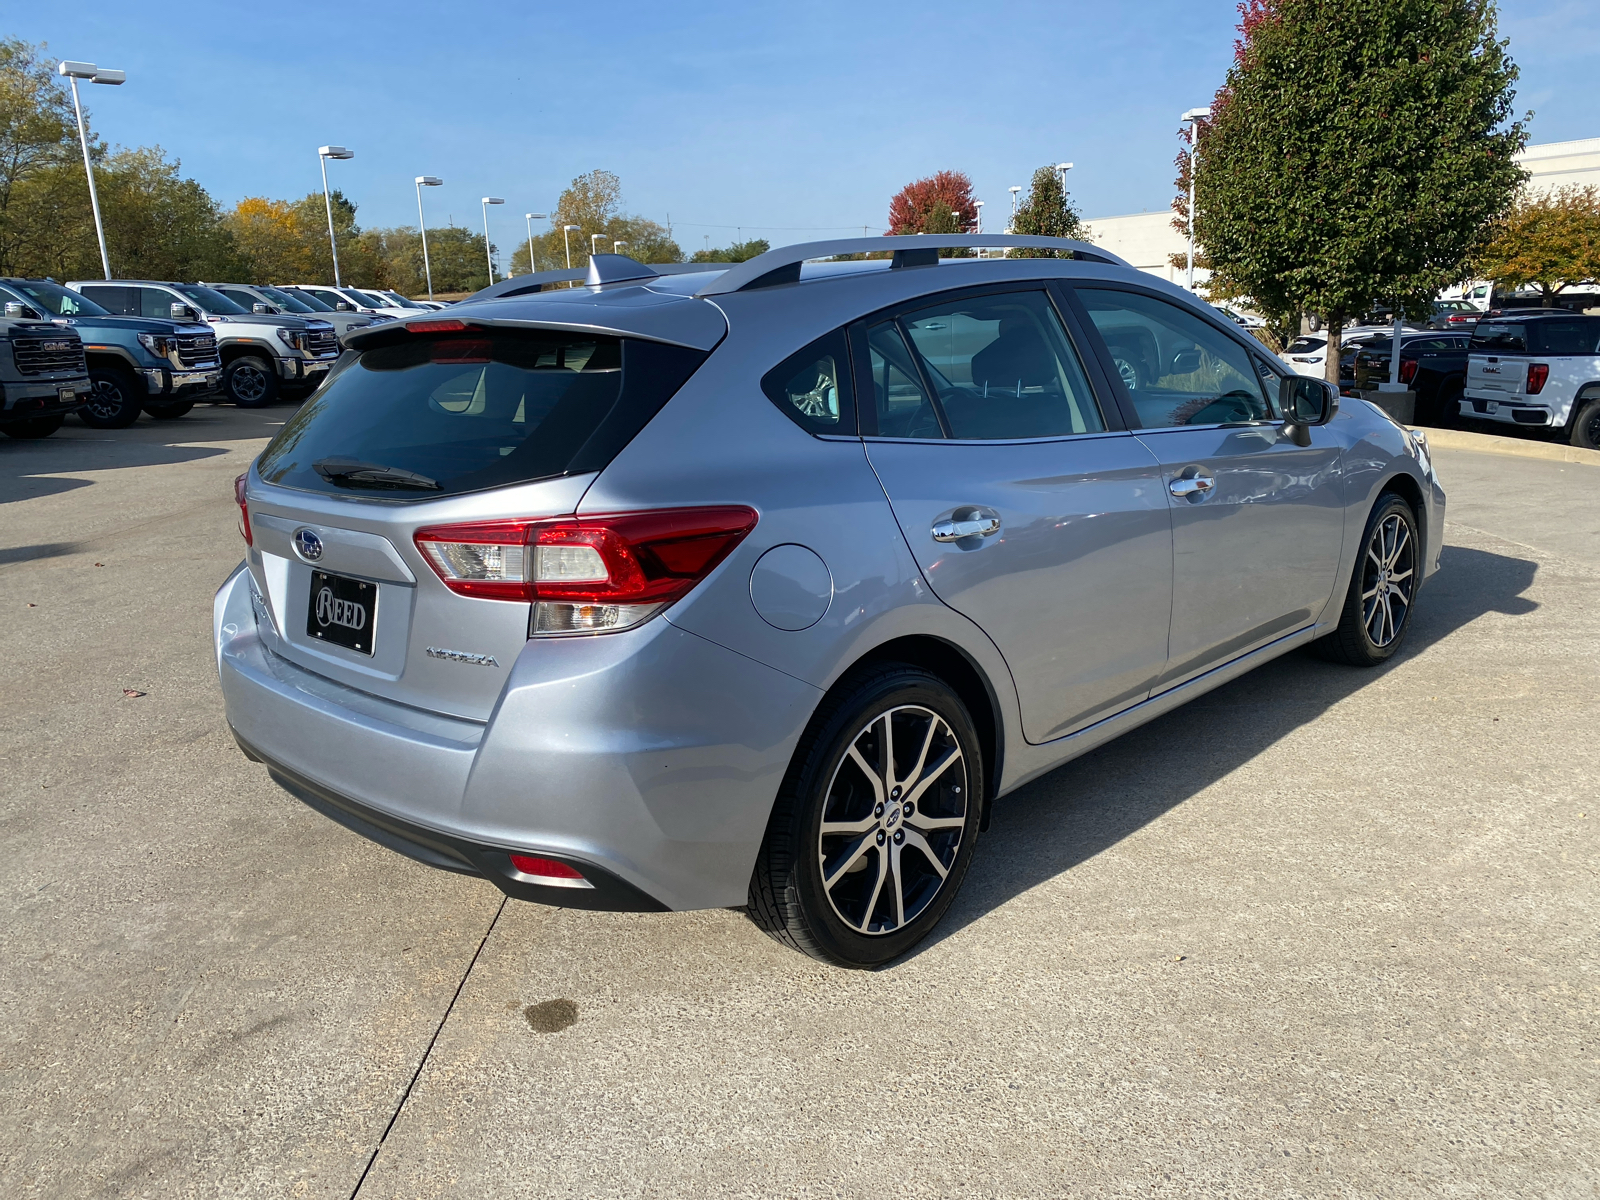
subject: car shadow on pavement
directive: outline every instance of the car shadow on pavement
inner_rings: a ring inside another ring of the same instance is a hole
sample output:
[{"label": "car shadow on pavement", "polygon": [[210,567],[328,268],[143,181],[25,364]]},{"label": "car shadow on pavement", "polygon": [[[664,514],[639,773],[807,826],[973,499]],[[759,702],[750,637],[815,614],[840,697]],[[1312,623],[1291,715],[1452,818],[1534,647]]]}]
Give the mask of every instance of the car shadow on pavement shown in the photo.
[{"label": "car shadow on pavement", "polygon": [[93,486],[94,480],[71,477],[74,473],[177,464],[228,454],[225,447],[187,444],[205,440],[205,433],[195,426],[186,427],[180,422],[163,422],[151,437],[141,425],[124,431],[75,430],[82,436],[72,437],[66,427],[48,440],[25,441],[0,438],[0,504],[39,498]]},{"label": "car shadow on pavement", "polygon": [[949,913],[926,941],[887,969],[921,953],[1017,897],[1107,849],[1229,774],[1339,703],[1484,614],[1526,615],[1539,606],[1524,597],[1538,569],[1535,562],[1469,548],[1446,546],[1441,569],[1420,595],[1415,620],[1401,653],[1381,668],[1364,670],[1327,662],[1304,649],[1285,655],[1053,771],[996,801],[990,830],[981,839],[964,885]]}]

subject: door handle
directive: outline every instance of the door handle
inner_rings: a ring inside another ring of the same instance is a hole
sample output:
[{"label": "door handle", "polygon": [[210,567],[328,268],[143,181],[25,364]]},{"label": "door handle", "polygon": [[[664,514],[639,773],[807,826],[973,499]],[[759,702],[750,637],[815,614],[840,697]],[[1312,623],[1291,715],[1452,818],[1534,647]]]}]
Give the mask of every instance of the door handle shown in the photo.
[{"label": "door handle", "polygon": [[1197,474],[1191,477],[1175,479],[1169,485],[1170,493],[1176,497],[1202,499],[1215,487],[1215,479],[1205,474]]},{"label": "door handle", "polygon": [[947,543],[960,541],[970,537],[986,538],[998,533],[1001,527],[1001,519],[996,515],[986,515],[963,520],[948,520],[937,522],[932,526],[932,535],[935,541]]}]

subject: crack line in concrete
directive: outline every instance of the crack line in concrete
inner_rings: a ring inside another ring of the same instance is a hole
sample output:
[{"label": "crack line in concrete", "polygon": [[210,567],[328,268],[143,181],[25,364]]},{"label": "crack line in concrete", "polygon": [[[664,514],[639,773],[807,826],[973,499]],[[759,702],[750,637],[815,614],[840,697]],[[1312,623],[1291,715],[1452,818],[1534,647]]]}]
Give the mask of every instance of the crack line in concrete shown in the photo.
[{"label": "crack line in concrete", "polygon": [[508,901],[508,897],[502,896],[499,906],[465,971],[392,1115],[350,1195],[350,1200],[354,1200],[372,1169],[380,1152],[410,1096],[454,1007],[462,992]]}]

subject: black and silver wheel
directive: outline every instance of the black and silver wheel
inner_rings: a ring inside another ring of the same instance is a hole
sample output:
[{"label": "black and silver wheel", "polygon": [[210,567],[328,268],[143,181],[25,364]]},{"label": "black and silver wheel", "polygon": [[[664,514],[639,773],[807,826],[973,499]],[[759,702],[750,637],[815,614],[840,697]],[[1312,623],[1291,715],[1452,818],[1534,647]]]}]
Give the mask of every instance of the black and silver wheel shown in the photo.
[{"label": "black and silver wheel", "polygon": [[907,951],[929,933],[953,900],[970,860],[983,800],[983,757],[970,716],[958,696],[937,676],[910,666],[887,666],[848,682],[820,710],[802,741],[775,808],[752,881],[749,908],[752,918],[780,941],[821,959],[855,967],[875,967]]},{"label": "black and silver wheel", "polygon": [[239,408],[265,407],[275,402],[278,394],[278,379],[271,363],[262,358],[250,356],[236,359],[225,368],[223,376],[224,393]]},{"label": "black and silver wheel", "polygon": [[1402,498],[1392,494],[1381,497],[1368,522],[1338,629],[1315,644],[1327,657],[1356,666],[1376,666],[1397,652],[1406,632],[1420,576],[1421,554],[1414,512]]},{"label": "black and silver wheel", "polygon": [[1576,447],[1600,450],[1600,398],[1592,398],[1585,401],[1579,401],[1580,406],[1574,419],[1570,439],[1571,444]]},{"label": "black and silver wheel", "polygon": [[173,401],[146,402],[143,407],[145,411],[155,420],[171,420],[180,418],[187,414],[193,408],[194,402],[189,400]]},{"label": "black and silver wheel", "polygon": [[0,425],[0,431],[12,438],[20,440],[35,440],[49,437],[60,429],[64,421],[64,415],[45,416],[10,422]]},{"label": "black and silver wheel", "polygon": [[119,429],[131,426],[142,412],[142,388],[129,372],[113,368],[99,368],[90,371],[91,393],[88,403],[77,411],[80,419],[86,426],[98,429]]}]

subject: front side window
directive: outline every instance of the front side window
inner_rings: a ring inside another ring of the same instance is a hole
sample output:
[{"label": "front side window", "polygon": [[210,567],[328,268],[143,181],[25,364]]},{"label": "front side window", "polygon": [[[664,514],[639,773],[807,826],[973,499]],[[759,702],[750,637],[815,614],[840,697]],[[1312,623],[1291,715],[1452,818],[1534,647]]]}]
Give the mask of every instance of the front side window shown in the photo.
[{"label": "front side window", "polygon": [[951,438],[982,440],[1043,438],[1104,431],[1105,425],[1080,362],[1050,301],[1042,291],[985,295],[905,313],[902,324],[935,389]]},{"label": "front side window", "polygon": [[272,301],[289,311],[322,312],[333,311],[332,307],[308,292],[300,291],[290,291],[268,286],[261,286],[257,289]]},{"label": "front side window", "polygon": [[845,335],[837,331],[814,342],[785,360],[762,378],[763,390],[785,415],[813,433],[855,433]]},{"label": "front side window", "polygon": [[1269,420],[1273,418],[1245,349],[1196,315],[1171,302],[1140,293],[1080,286],[1076,291],[1106,345],[1115,370],[1130,397],[1143,427],[1203,426]]},{"label": "front side window", "polygon": [[187,300],[164,289],[146,287],[138,288],[139,298],[139,315],[145,317],[172,319],[172,304],[189,304]]},{"label": "front side window", "polygon": [[946,436],[935,408],[920,380],[917,366],[895,321],[886,321],[871,327],[866,333],[871,384],[875,401],[877,435],[882,437],[938,439]]},{"label": "front side window", "polygon": [[1585,356],[1600,353],[1600,319],[1585,317],[1577,317],[1570,319],[1545,320],[1538,322],[1538,352],[1554,356],[1571,355]]},{"label": "front side window", "polygon": [[306,288],[300,290],[316,298],[328,306],[330,310],[335,310],[340,303],[350,304],[347,298],[329,289]]}]

